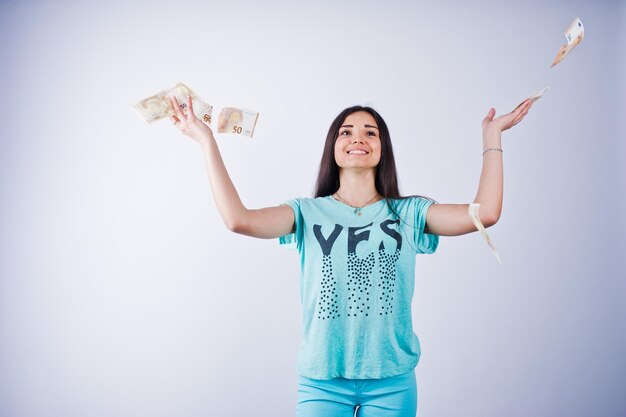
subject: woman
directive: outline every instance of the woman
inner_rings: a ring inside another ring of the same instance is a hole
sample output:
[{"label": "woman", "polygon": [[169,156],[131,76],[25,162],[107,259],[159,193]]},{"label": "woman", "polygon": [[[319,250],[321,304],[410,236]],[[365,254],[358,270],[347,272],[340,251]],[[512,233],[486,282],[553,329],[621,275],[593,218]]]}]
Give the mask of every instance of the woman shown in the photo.
[{"label": "woman", "polygon": [[[420,354],[419,341],[412,328],[411,313],[416,253],[434,253],[440,236],[462,235],[476,230],[468,214],[468,204],[433,204],[432,200],[416,196],[403,197],[399,195],[394,157],[387,126],[378,113],[369,107],[354,106],[342,111],[331,125],[325,144],[314,198],[294,199],[275,207],[250,210],[243,205],[229,177],[210,128],[194,116],[191,98],[187,99],[188,116],[182,112],[176,100],[171,98],[177,115],[170,118],[179,130],[202,145],[215,202],[227,227],[234,232],[259,238],[279,238],[279,243],[294,243],[301,254],[301,290],[303,313],[303,337],[298,360],[299,382],[297,413],[298,417],[321,416],[353,416],[370,417],[415,416],[417,404],[415,370]],[[533,104],[528,99],[510,113],[496,118],[492,107],[483,121],[483,166],[475,202],[481,204],[480,217],[486,228],[498,222],[502,205],[502,163],[501,132],[521,122]]]}]

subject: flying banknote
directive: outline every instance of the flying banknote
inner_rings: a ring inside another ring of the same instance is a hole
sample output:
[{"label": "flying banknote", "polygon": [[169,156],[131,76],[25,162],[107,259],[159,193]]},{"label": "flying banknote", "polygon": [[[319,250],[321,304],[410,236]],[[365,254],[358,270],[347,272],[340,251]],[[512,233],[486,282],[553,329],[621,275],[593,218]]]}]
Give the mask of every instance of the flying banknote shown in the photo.
[{"label": "flying banknote", "polygon": [[567,40],[567,44],[563,45],[558,52],[551,66],[553,67],[562,61],[571,51],[575,47],[584,39],[584,27],[580,19],[577,16],[575,19],[565,31],[564,33]]},{"label": "flying banknote", "polygon": [[481,234],[486,241],[489,246],[497,259],[498,263],[502,264],[500,257],[490,237],[487,233],[485,228],[480,219],[478,214],[480,206],[480,204],[474,203],[470,203],[468,209],[468,213],[472,221],[477,229]]},{"label": "flying banknote", "polygon": [[227,133],[243,135],[251,137],[253,136],[254,131],[259,114],[258,112],[230,107],[224,107],[221,111],[218,117],[218,133]]}]

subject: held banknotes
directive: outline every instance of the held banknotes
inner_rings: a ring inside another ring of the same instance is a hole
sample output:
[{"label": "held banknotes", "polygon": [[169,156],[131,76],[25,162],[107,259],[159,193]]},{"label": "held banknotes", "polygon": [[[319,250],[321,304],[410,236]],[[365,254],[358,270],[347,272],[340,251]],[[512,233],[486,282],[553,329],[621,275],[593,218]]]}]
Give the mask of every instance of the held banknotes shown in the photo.
[{"label": "held banknotes", "polygon": [[571,50],[575,47],[583,40],[584,36],[584,28],[581,20],[577,17],[564,32],[567,40],[567,44],[563,45],[559,50],[551,66],[552,68],[559,63],[569,54]]},{"label": "held banknotes", "polygon": [[194,109],[194,115],[207,124],[210,124],[212,120],[212,113],[213,107],[200,98],[196,93],[183,83],[178,83],[175,87],[168,89],[162,91],[141,101],[133,106],[135,110],[147,123],[151,123],[157,120],[172,116],[175,112],[170,99],[171,95],[176,98],[183,113],[188,114],[187,103],[187,95],[191,96]]},{"label": "held banknotes", "polygon": [[221,111],[218,117],[218,133],[227,133],[243,135],[251,137],[253,136],[254,131],[259,114],[258,112],[229,107],[225,107]]},{"label": "held banknotes", "polygon": [[480,204],[475,203],[471,203],[468,208],[468,212],[471,219],[477,229],[481,234],[486,241],[489,246],[494,254],[499,264],[502,264],[500,257],[490,237],[487,233],[485,228],[480,219],[478,214],[480,206]]}]

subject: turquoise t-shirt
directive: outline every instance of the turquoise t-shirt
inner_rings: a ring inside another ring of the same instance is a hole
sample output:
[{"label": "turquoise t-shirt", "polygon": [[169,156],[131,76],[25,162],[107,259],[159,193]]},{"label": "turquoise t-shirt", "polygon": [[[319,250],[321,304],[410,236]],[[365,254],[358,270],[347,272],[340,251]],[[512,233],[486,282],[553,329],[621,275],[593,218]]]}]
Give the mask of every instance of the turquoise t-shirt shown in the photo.
[{"label": "turquoise t-shirt", "polygon": [[301,256],[301,276],[300,289],[303,317],[302,339],[298,359],[298,371],[300,375],[315,379],[331,379],[337,377],[354,379],[387,378],[411,371],[417,364],[421,353],[419,341],[412,327],[411,304],[414,288],[416,254],[434,253],[438,244],[438,236],[424,233],[426,213],[433,201],[418,197],[389,200],[399,217],[395,216],[384,199],[363,208],[359,216],[354,209],[331,196],[315,198],[297,198],[284,202],[293,209],[295,216],[295,232],[279,238],[280,244],[294,244]]}]

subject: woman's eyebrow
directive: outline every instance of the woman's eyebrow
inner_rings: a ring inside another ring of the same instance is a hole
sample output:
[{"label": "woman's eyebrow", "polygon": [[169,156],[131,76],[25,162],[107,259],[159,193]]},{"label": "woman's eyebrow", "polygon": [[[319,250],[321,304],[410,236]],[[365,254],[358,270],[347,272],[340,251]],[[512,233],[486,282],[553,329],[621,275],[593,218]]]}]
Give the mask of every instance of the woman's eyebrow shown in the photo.
[{"label": "woman's eyebrow", "polygon": [[[367,124],[363,126],[366,128],[374,128],[378,129],[378,127],[371,125],[367,125]],[[355,126],[351,125],[343,125],[339,128],[352,128]]]}]

